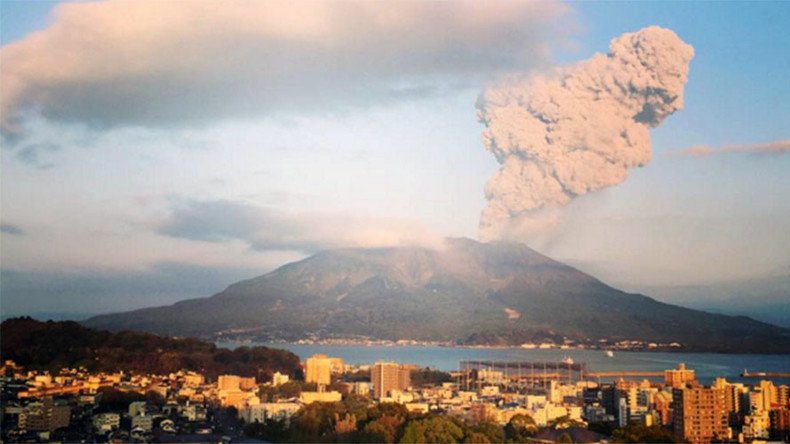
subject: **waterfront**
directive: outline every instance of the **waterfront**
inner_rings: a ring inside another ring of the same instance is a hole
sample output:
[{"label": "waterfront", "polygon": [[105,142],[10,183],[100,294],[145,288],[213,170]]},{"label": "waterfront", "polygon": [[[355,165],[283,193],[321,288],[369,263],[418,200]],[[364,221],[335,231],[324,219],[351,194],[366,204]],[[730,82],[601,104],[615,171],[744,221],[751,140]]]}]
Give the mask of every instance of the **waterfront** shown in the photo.
[{"label": "waterfront", "polygon": [[[342,358],[347,364],[369,364],[382,360],[416,364],[422,367],[431,367],[446,371],[457,370],[460,360],[541,361],[551,361],[556,362],[568,357],[579,363],[586,363],[589,371],[599,372],[618,371],[660,371],[675,367],[682,362],[695,371],[700,383],[709,384],[716,377],[724,377],[733,382],[756,383],[760,378],[741,378],[740,374],[745,370],[765,372],[790,372],[790,355],[725,354],[669,352],[634,352],[616,351],[611,359],[599,350],[579,350],[504,348],[477,348],[405,345],[391,346],[333,345],[277,343],[255,343],[217,342],[218,347],[229,348],[258,345],[290,350],[303,360],[315,354],[320,353]],[[790,378],[770,378],[777,384],[790,384]],[[602,381],[612,380],[603,377]]]}]

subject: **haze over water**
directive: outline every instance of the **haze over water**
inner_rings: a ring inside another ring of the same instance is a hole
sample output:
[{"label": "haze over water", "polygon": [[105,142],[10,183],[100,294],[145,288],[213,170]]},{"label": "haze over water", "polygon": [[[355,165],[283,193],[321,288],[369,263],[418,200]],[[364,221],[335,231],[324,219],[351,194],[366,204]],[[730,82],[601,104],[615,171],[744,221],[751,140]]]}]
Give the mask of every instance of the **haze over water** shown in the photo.
[{"label": "haze over water", "polygon": [[[790,355],[726,354],[698,353],[636,352],[615,352],[612,358],[607,357],[602,350],[565,350],[553,349],[547,350],[515,348],[474,348],[427,346],[367,346],[345,345],[318,345],[279,343],[255,343],[217,342],[218,347],[233,348],[241,346],[264,345],[270,347],[287,349],[298,355],[302,360],[319,353],[342,358],[346,364],[372,364],[380,360],[415,364],[447,371],[458,370],[460,360],[536,361],[558,362],[569,356],[575,363],[587,363],[587,371],[594,372],[629,371],[660,371],[677,367],[679,363],[685,363],[687,368],[694,369],[701,384],[709,384],[717,377],[723,377],[732,382],[757,383],[760,378],[743,378],[739,375],[746,369],[752,372],[790,372]],[[790,384],[790,378],[770,378],[776,384]],[[601,378],[601,381],[611,381],[611,378]]]}]

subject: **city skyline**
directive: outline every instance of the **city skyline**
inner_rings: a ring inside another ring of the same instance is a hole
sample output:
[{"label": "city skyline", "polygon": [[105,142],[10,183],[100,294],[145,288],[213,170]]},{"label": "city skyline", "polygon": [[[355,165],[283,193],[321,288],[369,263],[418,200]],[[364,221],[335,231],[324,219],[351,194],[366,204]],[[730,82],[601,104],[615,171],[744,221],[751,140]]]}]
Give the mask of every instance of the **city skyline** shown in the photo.
[{"label": "city skyline", "polygon": [[[749,300],[768,307],[767,321],[790,326],[786,296],[790,279],[790,186],[787,123],[790,119],[789,38],[784,28],[790,17],[788,3],[497,3],[483,11],[472,3],[392,5],[384,14],[371,5],[346,16],[341,26],[326,3],[311,3],[296,12],[279,3],[241,3],[216,15],[201,3],[33,2],[3,1],[2,8],[3,111],[2,155],[2,314],[113,312],[208,296],[234,283],[327,248],[414,244],[434,245],[445,236],[478,237],[479,216],[486,204],[483,187],[500,166],[479,140],[485,126],[477,120],[475,105],[482,91],[504,74],[573,65],[607,51],[611,40],[653,25],[669,29],[694,49],[684,93],[684,106],[651,131],[652,159],[621,183],[579,197],[559,210],[557,223],[537,236],[515,239],[623,289],[692,306],[708,292],[705,309],[728,304],[754,316]],[[452,9],[454,19],[437,35],[433,23]],[[244,26],[231,25],[242,16]]]}]

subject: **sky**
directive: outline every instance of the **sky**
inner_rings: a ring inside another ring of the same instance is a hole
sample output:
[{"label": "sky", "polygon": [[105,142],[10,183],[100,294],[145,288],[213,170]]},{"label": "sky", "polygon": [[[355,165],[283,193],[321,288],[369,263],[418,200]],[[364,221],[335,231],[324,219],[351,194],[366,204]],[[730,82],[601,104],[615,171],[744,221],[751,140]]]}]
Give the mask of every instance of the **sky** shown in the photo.
[{"label": "sky", "polygon": [[696,287],[673,301],[693,306],[701,286],[742,286],[742,282],[785,282],[790,272],[790,81],[790,2],[595,2],[471,3],[237,2],[220,6],[212,2],[34,2],[0,1],[0,223],[0,311],[4,316],[31,313],[101,313],[169,303],[186,298],[208,296],[241,279],[256,276],[326,248],[407,245],[438,246],[444,236],[479,237],[480,216],[488,201],[483,187],[501,165],[480,140],[485,127],[477,118],[481,94],[514,73],[525,76],[583,64],[596,53],[607,53],[611,40],[653,25],[669,29],[693,49],[682,106],[650,130],[649,161],[628,171],[621,181],[578,195],[552,211],[552,223],[535,235],[513,238],[625,290],[661,293],[661,288]]}]

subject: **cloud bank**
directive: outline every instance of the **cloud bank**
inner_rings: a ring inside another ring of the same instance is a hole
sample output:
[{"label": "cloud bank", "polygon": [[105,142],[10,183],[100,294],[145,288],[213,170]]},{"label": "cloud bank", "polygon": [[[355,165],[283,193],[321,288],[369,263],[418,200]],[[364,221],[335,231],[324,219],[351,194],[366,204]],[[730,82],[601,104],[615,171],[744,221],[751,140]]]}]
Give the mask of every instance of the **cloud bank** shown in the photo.
[{"label": "cloud bank", "polygon": [[102,2],[66,3],[56,6],[52,26],[0,48],[2,93],[0,97],[1,130],[7,138],[22,133],[25,115],[39,115],[52,121],[86,123],[100,127],[181,125],[286,110],[316,110],[384,102],[406,97],[425,96],[462,85],[475,85],[499,69],[520,69],[548,59],[551,42],[565,33],[562,19],[568,15],[568,7],[558,2],[374,2],[358,1],[336,2],[236,1],[219,4],[205,1],[135,2],[113,0]]},{"label": "cloud bank", "polygon": [[587,60],[546,73],[510,76],[484,90],[477,103],[479,120],[486,125],[482,137],[486,149],[495,155],[502,167],[489,179],[484,190],[488,203],[481,215],[480,235],[483,240],[528,236],[554,223],[548,215],[578,196],[624,182],[631,168],[645,165],[651,159],[651,142],[648,129],[657,126],[668,116],[683,107],[683,94],[694,49],[670,30],[653,26],[612,39],[609,54],[597,54]]},{"label": "cloud bank", "polygon": [[712,155],[737,153],[766,154],[777,154],[790,153],[790,140],[781,140],[767,143],[741,144],[726,145],[714,148],[707,145],[696,145],[672,154],[681,157],[706,157]]},{"label": "cloud bank", "polygon": [[249,245],[252,249],[262,251],[276,250],[309,253],[335,248],[362,247],[382,247],[404,245],[415,245],[439,247],[442,239],[416,224],[389,218],[379,218],[317,213],[292,215],[231,200],[216,200],[202,201],[190,199],[176,202],[172,209],[171,216],[156,229],[159,234],[177,238],[210,242],[240,241]]}]

